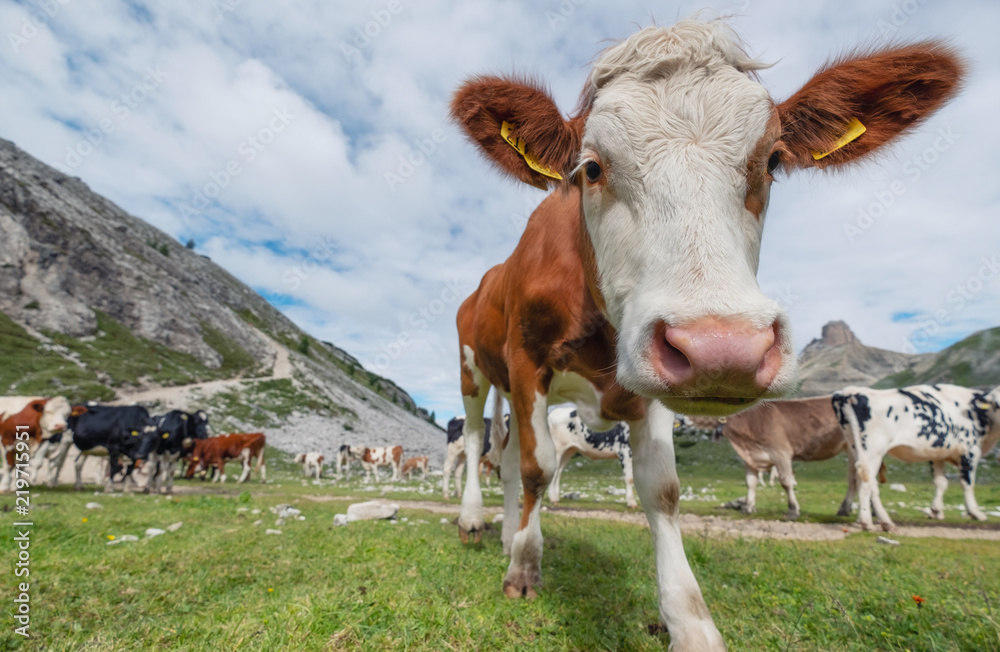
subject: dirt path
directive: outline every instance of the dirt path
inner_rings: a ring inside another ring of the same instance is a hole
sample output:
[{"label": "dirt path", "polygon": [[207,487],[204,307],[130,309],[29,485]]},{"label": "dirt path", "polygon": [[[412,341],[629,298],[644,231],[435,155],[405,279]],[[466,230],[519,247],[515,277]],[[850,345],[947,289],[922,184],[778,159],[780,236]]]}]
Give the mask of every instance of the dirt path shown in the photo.
[{"label": "dirt path", "polygon": [[293,369],[287,349],[268,337],[262,336],[266,338],[268,345],[275,354],[275,361],[272,368],[272,375],[262,378],[252,378],[244,379],[240,377],[175,386],[155,388],[132,393],[124,393],[108,404],[114,405],[127,405],[157,402],[165,409],[180,409],[185,408],[192,393],[197,391],[203,399],[225,390],[260,380],[269,380],[291,378]]},{"label": "dirt path", "polygon": [[[722,536],[787,540],[818,541],[839,541],[862,530],[855,524],[827,524],[761,520],[757,519],[733,519],[714,516],[702,516],[691,514],[681,514],[680,521],[682,532],[687,535]],[[880,533],[892,539],[903,537],[934,537],[950,539],[971,539],[1000,541],[1000,530],[973,527],[915,526],[899,526],[890,533]],[[543,507],[543,511],[572,518],[590,518],[622,522],[647,527],[645,515],[640,512],[627,513],[608,510],[602,510]],[[459,514],[460,504],[426,501],[391,500],[379,499],[384,502],[391,502],[403,508],[424,510],[437,514]],[[361,500],[356,498],[320,495],[303,495],[305,499],[317,502]],[[485,507],[484,511],[488,521],[496,514],[503,513],[500,507]]]}]

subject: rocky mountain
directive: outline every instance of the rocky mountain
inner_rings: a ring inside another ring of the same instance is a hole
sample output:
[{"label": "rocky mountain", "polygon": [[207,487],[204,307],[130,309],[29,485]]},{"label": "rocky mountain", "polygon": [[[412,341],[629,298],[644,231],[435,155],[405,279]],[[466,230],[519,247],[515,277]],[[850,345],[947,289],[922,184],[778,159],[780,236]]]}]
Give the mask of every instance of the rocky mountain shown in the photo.
[{"label": "rocky mountain", "polygon": [[889,388],[924,383],[949,383],[967,386],[983,386],[1000,384],[1000,328],[978,332],[938,353],[908,354],[863,345],[844,321],[831,321],[823,327],[821,337],[811,341],[800,354],[800,372],[801,386],[797,395],[803,397],[827,394],[849,385]]},{"label": "rocky mountain", "polygon": [[811,341],[799,355],[801,385],[797,396],[804,397],[827,394],[849,385],[871,386],[885,377],[910,368],[925,354],[906,354],[867,346],[862,344],[844,321],[833,321],[823,327],[821,337]]},{"label": "rocky mountain", "polygon": [[[90,190],[80,179],[65,175],[28,155],[11,142],[0,139],[0,354],[6,362],[0,368],[0,393],[66,394],[71,400],[129,401],[134,397],[156,407],[207,407],[216,429],[242,430],[283,427],[291,421],[316,418],[314,430],[326,432],[333,443],[384,440],[442,440],[441,430],[427,422],[411,397],[393,382],[367,371],[348,352],[310,337],[251,289],[207,258]],[[434,458],[443,446],[435,443]]]}]

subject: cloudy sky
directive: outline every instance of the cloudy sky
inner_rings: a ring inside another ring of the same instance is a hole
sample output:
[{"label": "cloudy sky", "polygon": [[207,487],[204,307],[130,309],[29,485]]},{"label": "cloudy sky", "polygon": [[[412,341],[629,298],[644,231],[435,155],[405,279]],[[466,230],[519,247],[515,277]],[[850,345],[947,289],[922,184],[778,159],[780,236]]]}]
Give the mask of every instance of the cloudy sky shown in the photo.
[{"label": "cloudy sky", "polygon": [[782,178],[772,191],[759,276],[762,289],[788,307],[799,349],[830,319],[845,319],[865,343],[893,350],[934,351],[976,330],[1000,324],[1000,218],[998,208],[1000,133],[995,121],[1000,91],[1000,5],[993,0],[959,2],[843,0],[792,3],[760,0],[680,2],[524,1],[496,3],[395,0],[355,1],[176,0],[152,4],[114,0],[0,0],[0,134],[42,160],[84,180],[91,188],[182,241],[194,238],[198,249],[261,293],[309,333],[349,350],[370,368],[395,380],[441,418],[461,411],[454,312],[485,271],[508,256],[543,193],[500,178],[447,120],[448,96],[465,77],[481,72],[525,71],[547,82],[563,110],[572,110],[593,56],[609,43],[653,22],[665,25],[705,8],[704,16],[728,15],[754,56],[776,64],[761,75],[776,100],[792,95],[830,55],[872,41],[948,37],[973,63],[964,94],[876,163],[839,174],[808,173]]}]

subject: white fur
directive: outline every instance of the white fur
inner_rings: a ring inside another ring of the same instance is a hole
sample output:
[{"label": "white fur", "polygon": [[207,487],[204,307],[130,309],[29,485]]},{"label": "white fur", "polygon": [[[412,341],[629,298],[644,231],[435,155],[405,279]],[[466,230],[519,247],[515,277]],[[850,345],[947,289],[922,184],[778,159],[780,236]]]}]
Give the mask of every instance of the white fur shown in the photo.
[{"label": "white fur", "polygon": [[642,395],[670,399],[669,389],[654,371],[650,361],[653,329],[658,321],[677,326],[710,316],[747,323],[762,331],[777,322],[783,368],[764,396],[780,396],[793,388],[796,363],[786,316],[776,302],[761,294],[756,278],[764,222],[745,208],[747,162],[773,115],[774,105],[765,89],[745,72],[762,66],[748,59],[737,42],[719,22],[683,21],[670,29],[646,28],[606,52],[590,75],[595,99],[585,127],[580,164],[597,159],[604,170],[607,188],[585,187],[582,204],[594,248],[609,319],[618,331],[618,381]]},{"label": "white fur", "polygon": [[549,501],[557,505],[560,500],[560,482],[561,474],[566,465],[577,452],[591,460],[610,459],[619,459],[622,465],[626,489],[626,505],[631,508],[637,508],[634,492],[633,467],[630,445],[627,440],[628,434],[628,425],[623,423],[625,440],[618,445],[601,448],[595,447],[588,436],[592,432],[583,422],[579,414],[579,409],[574,410],[578,413],[573,417],[574,407],[557,407],[548,413],[549,432],[556,450],[557,468],[548,489]]}]

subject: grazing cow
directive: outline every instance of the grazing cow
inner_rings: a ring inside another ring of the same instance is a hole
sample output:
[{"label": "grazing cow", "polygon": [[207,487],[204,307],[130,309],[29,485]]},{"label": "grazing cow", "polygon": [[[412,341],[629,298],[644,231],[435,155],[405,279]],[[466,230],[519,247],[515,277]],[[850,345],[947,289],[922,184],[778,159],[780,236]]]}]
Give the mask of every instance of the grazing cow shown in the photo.
[{"label": "grazing cow", "polygon": [[418,469],[422,471],[421,480],[427,480],[429,460],[427,456],[417,456],[406,459],[403,464],[401,474],[409,481],[413,472]]},{"label": "grazing cow", "polygon": [[[456,497],[462,493],[461,477],[466,459],[464,441],[462,432],[465,421],[465,416],[456,416],[450,420],[447,426],[447,442],[445,459],[443,468],[442,485],[443,496],[446,500],[451,497],[449,482],[450,476],[454,473]],[[491,434],[492,422],[491,418],[484,418],[485,433],[482,450],[477,468],[477,474],[481,474],[486,469],[486,482],[488,486],[493,468],[499,468],[499,449],[493,448],[491,442]],[[505,423],[509,423],[509,415],[505,415]]]},{"label": "grazing cow", "polygon": [[[133,470],[155,450],[159,439],[155,422],[143,406],[102,406],[78,406],[85,410],[81,415],[69,417],[67,429],[73,433],[73,443],[81,452],[75,460],[76,490],[83,490],[82,471],[86,455],[107,456],[110,470],[103,489],[107,492],[112,491],[115,475],[123,470],[123,482],[127,484],[130,478],[134,484]],[[131,461],[125,470],[121,465],[122,456]]]},{"label": "grazing cow", "polygon": [[400,479],[400,474],[403,451],[403,447],[398,445],[390,447],[355,447],[350,449],[350,455],[360,461],[365,473],[365,482],[370,482],[373,473],[376,481],[379,482],[378,466],[389,466],[392,470],[391,481],[396,481]]},{"label": "grazing cow", "polygon": [[763,472],[771,469],[772,477],[776,473],[787,495],[788,511],[785,518],[795,521],[800,515],[800,509],[794,490],[796,483],[792,467],[792,461],[820,461],[829,459],[846,450],[848,456],[847,474],[848,489],[837,515],[845,516],[850,513],[856,490],[856,479],[854,458],[846,443],[832,406],[830,395],[810,398],[766,402],[756,408],[727,418],[723,424],[722,434],[744,462],[747,493],[742,505],[742,512],[749,514],[756,512],[756,485],[764,483]]},{"label": "grazing cow", "polygon": [[872,527],[872,507],[884,531],[892,529],[894,524],[881,503],[875,472],[887,453],[906,462],[930,461],[936,491],[931,506],[932,517],[943,518],[943,496],[948,483],[944,470],[945,461],[958,466],[968,514],[979,521],[987,518],[978,506],[974,494],[975,476],[978,462],[1000,438],[1000,386],[987,394],[968,388],[943,384],[914,386],[899,389],[877,390],[860,387],[848,387],[833,394],[832,404],[846,441],[856,459],[860,489],[858,521],[865,530]]},{"label": "grazing cow", "polygon": [[558,504],[560,497],[560,481],[562,470],[577,452],[592,460],[607,459],[618,459],[622,466],[626,490],[626,505],[630,508],[637,508],[634,491],[632,456],[629,441],[629,428],[627,423],[618,423],[611,429],[603,432],[591,430],[581,420],[576,409],[569,407],[558,407],[549,412],[548,419],[549,432],[554,446],[557,465],[548,489],[548,498],[551,503]]},{"label": "grazing cow", "polygon": [[[935,41],[859,52],[831,62],[788,100],[776,104],[753,72],[766,65],[751,59],[722,21],[685,20],[670,28],[648,27],[607,49],[593,65],[577,115],[566,120],[542,86],[522,77],[473,77],[458,90],[451,105],[452,117],[500,170],[537,188],[558,187],[536,208],[509,260],[487,271],[478,289],[461,305],[457,316],[467,467],[474,472],[482,448],[484,408],[491,385],[502,392],[512,404],[511,436],[502,454],[504,501],[503,548],[512,555],[502,587],[509,597],[533,597],[541,576],[540,499],[558,464],[547,424],[547,406],[572,401],[589,427],[608,430],[617,420],[629,421],[637,489],[655,541],[660,614],[676,651],[725,648],[683,551],[678,523],[679,482],[675,471],[671,412],[723,416],[789,393],[796,387],[796,357],[785,311],[760,291],[756,278],[768,193],[776,169],[833,168],[862,159],[923,120],[957,91],[964,66],[951,49]],[[480,540],[485,526],[478,478],[469,472],[458,523],[461,540]],[[519,483],[524,482],[524,509],[519,519]]]},{"label": "grazing cow", "polygon": [[303,466],[303,472],[305,476],[314,475],[317,482],[320,478],[325,458],[320,452],[311,452],[309,453],[302,453],[296,456],[295,463]]},{"label": "grazing cow", "polygon": [[179,460],[193,450],[196,440],[208,438],[208,415],[203,411],[198,411],[192,414],[179,410],[174,410],[156,418],[158,437],[157,449],[150,455],[149,464],[150,471],[146,486],[146,491],[152,490],[158,492],[165,487],[166,493],[171,493],[175,470]]},{"label": "grazing cow", "polygon": [[246,434],[230,434],[196,440],[185,477],[189,480],[197,470],[213,468],[217,471],[213,481],[226,482],[225,463],[230,460],[239,460],[242,464],[242,473],[237,482],[242,484],[249,478],[252,468],[252,460],[256,459],[256,467],[262,483],[266,481],[266,466],[264,457],[265,453],[266,437],[261,433],[248,433]]},{"label": "grazing cow", "polygon": [[3,466],[0,476],[0,492],[13,488],[16,474],[26,478],[33,485],[39,469],[51,450],[54,440],[60,439],[70,417],[82,413],[80,408],[72,408],[65,397],[44,398],[34,397],[3,397],[4,407],[13,411],[20,404],[24,404],[20,410],[0,414],[0,456]]}]

